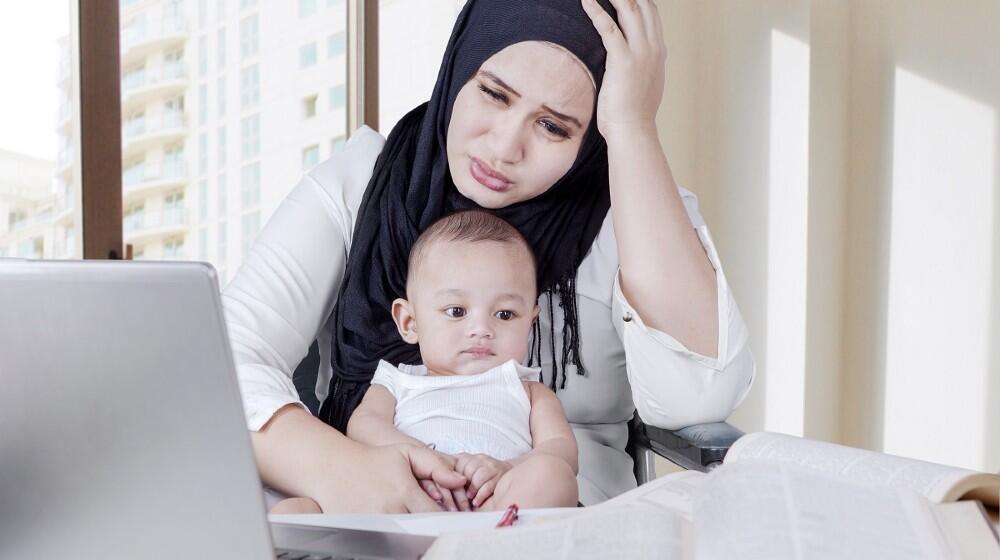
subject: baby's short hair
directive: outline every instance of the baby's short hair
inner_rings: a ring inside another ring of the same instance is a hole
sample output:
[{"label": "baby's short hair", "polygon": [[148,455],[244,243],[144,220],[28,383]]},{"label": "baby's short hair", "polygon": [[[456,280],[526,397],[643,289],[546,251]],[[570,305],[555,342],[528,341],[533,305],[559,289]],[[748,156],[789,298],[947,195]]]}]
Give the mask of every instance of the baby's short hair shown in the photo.
[{"label": "baby's short hair", "polygon": [[434,242],[445,241],[483,242],[490,241],[513,244],[522,247],[528,256],[531,263],[531,274],[536,274],[537,264],[534,252],[526,238],[512,225],[498,216],[488,211],[480,209],[469,209],[459,211],[440,218],[423,232],[412,246],[408,261],[408,273],[407,284],[409,284],[411,273],[426,251]]}]

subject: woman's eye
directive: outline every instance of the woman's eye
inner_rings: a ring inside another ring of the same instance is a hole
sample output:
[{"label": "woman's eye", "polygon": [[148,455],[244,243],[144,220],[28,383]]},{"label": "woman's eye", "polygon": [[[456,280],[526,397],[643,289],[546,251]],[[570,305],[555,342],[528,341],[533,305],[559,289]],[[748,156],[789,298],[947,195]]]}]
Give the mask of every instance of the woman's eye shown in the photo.
[{"label": "woman's eye", "polygon": [[514,318],[515,314],[509,310],[501,310],[494,315],[502,321],[508,321]]},{"label": "woman's eye", "polygon": [[484,85],[480,84],[479,89],[488,96],[494,100],[499,101],[505,104],[508,102],[508,98],[505,94],[496,91],[489,88]]},{"label": "woman's eye", "polygon": [[568,138],[569,134],[566,130],[559,126],[548,120],[541,120],[540,123],[549,133],[562,138]]},{"label": "woman's eye", "polygon": [[450,307],[445,309],[445,313],[450,317],[455,318],[459,318],[465,316],[465,309],[461,307],[453,306],[455,307]]}]

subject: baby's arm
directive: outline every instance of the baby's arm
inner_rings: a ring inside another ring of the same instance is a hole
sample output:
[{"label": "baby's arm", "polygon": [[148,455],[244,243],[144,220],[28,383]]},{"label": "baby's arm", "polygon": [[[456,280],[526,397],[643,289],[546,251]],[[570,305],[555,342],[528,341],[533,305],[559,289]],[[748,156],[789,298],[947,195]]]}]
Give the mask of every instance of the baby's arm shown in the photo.
[{"label": "baby's arm", "polygon": [[377,446],[396,444],[410,444],[424,447],[423,442],[404,434],[395,428],[394,421],[396,400],[386,387],[376,384],[369,387],[362,401],[356,409],[350,419],[347,428],[347,435],[353,440],[370,445]]},{"label": "baby's arm", "polygon": [[561,403],[555,394],[541,382],[524,382],[528,392],[531,409],[529,419],[529,426],[532,439],[532,451],[509,462],[517,465],[533,455],[544,454],[555,456],[565,461],[572,470],[574,474],[578,474],[578,451],[575,437],[567,420]]}]

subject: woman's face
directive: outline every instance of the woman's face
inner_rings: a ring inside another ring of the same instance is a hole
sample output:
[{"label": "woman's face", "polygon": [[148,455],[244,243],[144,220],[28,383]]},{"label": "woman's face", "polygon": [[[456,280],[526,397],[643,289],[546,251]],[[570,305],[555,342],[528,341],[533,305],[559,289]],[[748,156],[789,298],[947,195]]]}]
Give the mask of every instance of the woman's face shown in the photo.
[{"label": "woman's face", "polygon": [[508,46],[485,61],[476,74],[460,90],[455,101],[447,134],[447,155],[451,174],[458,191],[482,207],[492,209],[504,207],[542,194],[567,172],[574,162],[591,119],[595,93],[594,84],[586,67],[573,55],[561,47],[537,40]]}]

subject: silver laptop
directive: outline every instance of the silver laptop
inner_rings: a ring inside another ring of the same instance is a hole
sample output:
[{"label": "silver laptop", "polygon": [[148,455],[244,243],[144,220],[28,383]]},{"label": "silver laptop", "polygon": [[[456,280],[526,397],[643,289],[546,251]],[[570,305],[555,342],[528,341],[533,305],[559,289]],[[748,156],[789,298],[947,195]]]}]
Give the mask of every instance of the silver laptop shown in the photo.
[{"label": "silver laptop", "polygon": [[417,557],[434,540],[426,537],[268,525],[261,488],[244,419],[214,268],[202,263],[68,261],[35,261],[0,258],[0,558],[122,558],[180,558],[275,559],[275,544],[296,549],[295,553],[279,550],[278,558]]}]

